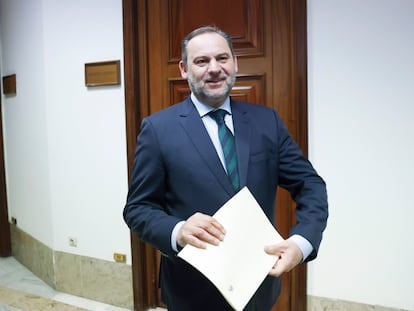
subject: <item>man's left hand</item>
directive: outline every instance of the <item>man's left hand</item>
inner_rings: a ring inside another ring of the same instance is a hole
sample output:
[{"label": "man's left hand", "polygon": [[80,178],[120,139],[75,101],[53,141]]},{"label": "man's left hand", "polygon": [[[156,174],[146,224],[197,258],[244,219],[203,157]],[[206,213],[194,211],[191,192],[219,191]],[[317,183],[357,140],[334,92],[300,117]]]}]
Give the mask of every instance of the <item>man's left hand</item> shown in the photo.
[{"label": "man's left hand", "polygon": [[269,273],[269,275],[276,277],[280,276],[284,273],[289,271],[302,262],[303,255],[302,252],[296,243],[288,239],[277,244],[265,246],[264,251],[269,254],[279,256],[277,261]]}]

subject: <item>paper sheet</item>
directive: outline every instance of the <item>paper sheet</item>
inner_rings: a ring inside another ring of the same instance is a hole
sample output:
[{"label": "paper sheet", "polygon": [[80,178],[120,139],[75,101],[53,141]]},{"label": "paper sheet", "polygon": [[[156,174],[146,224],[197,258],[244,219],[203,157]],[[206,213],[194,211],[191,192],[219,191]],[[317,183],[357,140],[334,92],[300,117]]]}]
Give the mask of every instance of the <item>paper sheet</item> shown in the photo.
[{"label": "paper sheet", "polygon": [[178,255],[196,268],[212,282],[235,310],[242,310],[248,302],[276,262],[277,258],[264,252],[264,246],[274,244],[284,240],[270,222],[247,187],[244,187],[215,213],[214,217],[224,226],[226,233],[224,240],[217,246],[209,244],[206,249],[199,249],[189,245],[185,246]]}]

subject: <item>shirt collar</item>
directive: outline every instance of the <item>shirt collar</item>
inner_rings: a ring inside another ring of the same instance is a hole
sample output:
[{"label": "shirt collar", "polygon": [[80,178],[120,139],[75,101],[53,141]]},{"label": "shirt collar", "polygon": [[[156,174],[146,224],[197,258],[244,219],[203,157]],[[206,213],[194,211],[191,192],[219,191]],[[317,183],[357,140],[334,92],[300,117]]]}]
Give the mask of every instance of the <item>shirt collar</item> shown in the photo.
[{"label": "shirt collar", "polygon": [[[191,99],[195,106],[201,118],[208,114],[210,112],[217,109],[215,108],[210,106],[199,101],[193,93],[191,93]],[[220,107],[216,108],[225,110],[231,115],[230,97],[227,97],[222,105]]]}]

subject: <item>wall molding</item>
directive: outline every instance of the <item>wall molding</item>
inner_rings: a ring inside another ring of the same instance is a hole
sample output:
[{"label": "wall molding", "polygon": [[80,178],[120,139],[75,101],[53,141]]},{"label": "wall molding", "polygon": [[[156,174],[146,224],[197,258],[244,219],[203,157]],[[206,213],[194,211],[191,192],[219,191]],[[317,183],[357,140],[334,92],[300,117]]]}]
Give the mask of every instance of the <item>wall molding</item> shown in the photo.
[{"label": "wall molding", "polygon": [[[10,227],[12,247],[12,256],[55,290],[66,293],[121,307],[133,309],[132,276],[131,265],[124,264],[68,253],[53,250],[11,223]],[[410,311],[408,310],[365,304],[354,302],[307,295],[307,311],[314,311],[395,311]]]},{"label": "wall molding", "polygon": [[350,311],[348,310],[357,311],[409,311],[409,310],[386,307],[374,305],[358,303],[356,302],[320,297],[308,295],[307,298],[307,310],[310,311]]},{"label": "wall molding", "polygon": [[131,265],[103,260],[59,251],[55,251],[14,225],[10,225],[12,249],[12,256],[51,287],[58,291],[117,306],[125,308],[133,309],[132,276]]}]

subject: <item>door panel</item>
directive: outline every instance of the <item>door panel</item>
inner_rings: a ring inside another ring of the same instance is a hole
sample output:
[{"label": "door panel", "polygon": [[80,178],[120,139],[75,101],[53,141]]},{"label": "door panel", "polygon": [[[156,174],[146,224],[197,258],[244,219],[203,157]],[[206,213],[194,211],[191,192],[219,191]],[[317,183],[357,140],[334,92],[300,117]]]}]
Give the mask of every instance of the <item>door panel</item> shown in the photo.
[{"label": "door panel", "polygon": [[[306,132],[306,0],[165,0],[124,0],[125,69],[126,101],[129,169],[132,165],[133,154],[140,121],[146,116],[183,100],[189,95],[189,88],[186,81],[181,78],[178,65],[181,55],[181,42],[184,36],[195,28],[204,25],[216,25],[231,35],[239,65],[236,83],[231,93],[233,98],[263,105],[276,109],[303,150],[307,149]],[[137,310],[160,305],[158,287],[158,266],[159,256],[157,252],[132,235],[132,245],[135,305]],[[281,296],[273,310],[306,310],[306,266],[302,265],[284,276]],[[286,238],[290,228],[295,222],[294,210],[295,206],[287,192],[279,189],[276,207],[276,221],[279,232]]]},{"label": "door panel", "polygon": [[171,61],[179,61],[181,57],[181,40],[194,29],[203,25],[215,25],[232,35],[234,47],[238,52],[238,55],[263,55],[263,23],[261,19],[263,9],[261,0],[249,0],[251,1],[239,0],[224,1],[222,0],[169,0],[169,20]]},{"label": "door panel", "polygon": [[[250,102],[255,103],[261,103],[264,96],[263,92],[264,90],[264,77],[260,76],[250,75],[251,76],[238,77],[237,82],[233,88],[230,94],[231,97],[237,100]],[[190,95],[190,90],[188,84],[186,80],[169,80],[171,98],[172,98],[171,104],[177,103],[186,99]]]},{"label": "door panel", "polygon": [[[257,79],[257,76],[271,77],[271,45],[267,45],[267,51],[264,50],[265,46],[264,41],[265,23],[262,17],[265,11],[262,0],[252,0],[248,1],[236,0],[229,1],[215,0],[204,1],[184,0],[156,0],[148,2],[147,12],[149,21],[147,32],[152,37],[148,39],[148,57],[150,101],[148,105],[152,113],[175,103],[177,88],[183,90],[180,85],[187,83],[182,80],[178,67],[178,63],[181,57],[181,42],[185,35],[198,26],[213,24],[228,32],[232,37],[236,54],[239,58],[239,68],[243,69],[238,74],[243,77],[243,85],[248,84],[248,77],[252,75],[252,84],[265,83],[265,79]],[[231,12],[231,19],[225,14],[216,14],[222,12]],[[234,12],[241,16],[233,19]],[[271,32],[269,22],[267,32]]]}]

